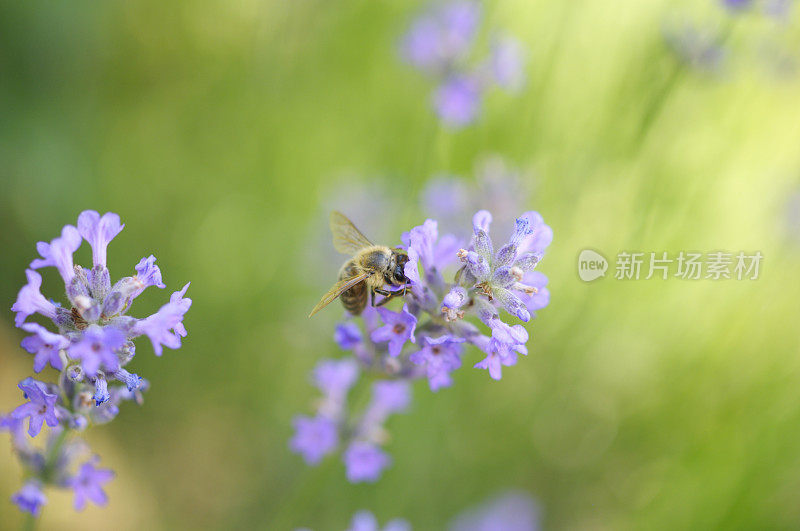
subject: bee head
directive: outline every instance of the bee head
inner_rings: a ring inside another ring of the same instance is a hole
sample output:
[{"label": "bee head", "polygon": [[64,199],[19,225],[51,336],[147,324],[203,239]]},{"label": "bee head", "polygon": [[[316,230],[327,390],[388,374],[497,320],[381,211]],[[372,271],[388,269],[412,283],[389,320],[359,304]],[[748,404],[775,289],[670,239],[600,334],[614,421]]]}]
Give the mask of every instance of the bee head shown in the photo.
[{"label": "bee head", "polygon": [[401,285],[406,283],[407,279],[404,273],[404,265],[409,261],[408,255],[403,252],[394,251],[393,261],[394,265],[390,275],[393,277],[393,285]]}]

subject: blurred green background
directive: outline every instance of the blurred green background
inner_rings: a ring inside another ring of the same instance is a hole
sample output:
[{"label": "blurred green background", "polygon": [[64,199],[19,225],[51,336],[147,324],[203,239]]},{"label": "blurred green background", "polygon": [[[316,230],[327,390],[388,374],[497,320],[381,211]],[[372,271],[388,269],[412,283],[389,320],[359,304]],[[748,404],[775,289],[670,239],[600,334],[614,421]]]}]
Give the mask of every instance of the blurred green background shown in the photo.
[{"label": "blurred green background", "polygon": [[[527,88],[517,97],[491,91],[479,122],[459,132],[444,130],[429,109],[430,82],[397,59],[397,41],[422,3],[381,0],[18,2],[3,0],[0,14],[0,308],[11,307],[39,240],[50,240],[83,209],[118,212],[127,226],[110,247],[109,266],[114,277],[129,275],[140,257],[155,253],[170,291],[192,281],[185,346],[158,359],[142,339],[132,369],[152,381],[143,408],[127,403],[117,421],[87,434],[104,465],[117,471],[107,508],[74,513],[67,494],[52,493],[41,524],[45,530],[111,525],[118,529],[258,528],[343,530],[355,510],[369,508],[383,521],[402,515],[418,529],[439,529],[457,512],[507,487],[528,490],[541,502],[546,529],[800,528],[800,360],[798,348],[800,237],[787,231],[785,204],[799,183],[800,85],[792,76],[776,76],[754,50],[775,31],[756,16],[728,17],[715,2],[498,0],[485,3],[487,24],[518,36],[529,52]],[[319,247],[331,194],[346,184],[356,188],[380,180],[402,207],[387,224],[394,237],[423,220],[416,198],[432,174],[457,173],[470,183],[476,162],[490,152],[537,176],[530,208],[539,210],[556,235],[540,270],[550,277],[551,304],[531,324],[530,355],[496,382],[469,366],[481,357],[471,349],[453,387],[434,394],[420,381],[411,410],[390,420],[392,466],[376,485],[349,485],[337,457],[311,469],[288,450],[292,415],[309,412],[316,395],[307,372],[323,357],[341,356],[330,337],[339,311],[325,312],[310,323],[305,317],[338,270]],[[576,274],[577,254],[588,246],[613,259],[618,251],[760,250],[765,257],[758,281],[617,281],[611,276],[587,285]],[[732,48],[730,66],[721,74],[698,73],[677,60],[663,42],[664,21],[684,18],[721,28]],[[17,346],[22,336],[7,310],[0,317],[0,410],[9,411],[22,400],[14,384],[31,372],[31,357]],[[22,519],[7,498],[19,487],[20,473],[5,436],[0,441],[0,527],[14,529]],[[169,291],[147,290],[131,314],[143,316],[166,301]],[[58,297],[58,276],[47,274],[44,293]]]}]

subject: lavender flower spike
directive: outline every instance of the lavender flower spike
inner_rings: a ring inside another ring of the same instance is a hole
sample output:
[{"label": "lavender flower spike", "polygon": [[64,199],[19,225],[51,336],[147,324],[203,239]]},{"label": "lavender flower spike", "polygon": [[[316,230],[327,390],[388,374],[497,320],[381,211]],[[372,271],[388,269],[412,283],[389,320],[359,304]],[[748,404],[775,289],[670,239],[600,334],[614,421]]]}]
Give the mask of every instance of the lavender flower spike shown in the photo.
[{"label": "lavender flower spike", "polygon": [[[488,211],[479,211],[473,217],[473,236],[468,246],[459,250],[457,237],[447,234],[439,238],[437,221],[430,219],[402,234],[401,241],[409,253],[404,275],[413,282],[411,293],[406,293],[401,311],[369,307],[361,314],[338,325],[334,337],[339,346],[348,352],[343,360],[322,360],[314,370],[312,381],[324,395],[317,400],[315,417],[295,417],[295,434],[289,446],[313,465],[330,453],[341,451],[348,480],[353,483],[377,481],[392,461],[383,448],[388,439],[386,424],[392,414],[407,410],[411,400],[411,381],[426,377],[432,391],[452,385],[452,372],[461,367],[464,347],[472,344],[487,355],[473,367],[487,370],[492,379],[501,380],[503,367],[515,365],[519,357],[528,353],[529,332],[522,324],[509,324],[500,317],[499,307],[525,321],[548,303],[547,278],[534,269],[544,256],[544,250],[552,239],[552,233],[536,212],[527,212],[518,218],[508,241],[496,251],[489,233],[492,217]],[[348,393],[361,375],[379,377],[372,384],[373,396],[366,408],[357,412],[348,401]],[[460,269],[452,270],[452,281],[446,280],[445,274],[455,257],[462,262]],[[375,521],[365,516],[358,522],[365,529],[375,528]],[[482,322],[492,331],[490,335],[481,332],[476,324]]]},{"label": "lavender flower spike", "polygon": [[[17,326],[32,334],[22,340],[21,347],[34,355],[33,370],[38,373],[49,363],[59,374],[53,383],[44,383],[29,377],[18,383],[28,401],[7,415],[0,415],[0,431],[9,432],[13,448],[30,481],[11,498],[19,508],[36,516],[46,500],[41,489],[50,486],[58,488],[71,487],[75,494],[75,508],[80,511],[90,501],[103,506],[108,499],[101,486],[113,477],[112,471],[96,468],[96,459],[77,467],[78,450],[86,447],[75,434],[91,427],[109,422],[119,415],[122,401],[142,402],[142,394],[148,387],[147,381],[125,369],[135,356],[134,337],[148,335],[160,355],[162,344],[177,349],[186,333],[182,320],[192,301],[183,297],[189,284],[171,296],[170,301],[154,315],[140,320],[127,314],[133,300],[147,286],[165,287],[154,256],[143,258],[136,266],[136,276],[122,278],[112,286],[110,273],[106,266],[108,244],[123,228],[118,215],[111,213],[100,216],[96,211],[84,211],[79,216],[77,226],[67,225],[51,243],[40,242],[37,247],[41,256],[31,263],[31,269],[26,270],[27,283],[20,291],[12,308]],[[40,292],[42,278],[35,268],[54,266],[64,279],[65,305],[50,301]],[[73,263],[73,253],[79,246],[83,237],[92,245],[94,267],[85,268]],[[27,323],[26,319],[36,312],[50,319],[57,329],[52,331],[37,323]],[[46,423],[51,429],[46,432],[46,444],[32,445],[29,437],[37,437]]]}]

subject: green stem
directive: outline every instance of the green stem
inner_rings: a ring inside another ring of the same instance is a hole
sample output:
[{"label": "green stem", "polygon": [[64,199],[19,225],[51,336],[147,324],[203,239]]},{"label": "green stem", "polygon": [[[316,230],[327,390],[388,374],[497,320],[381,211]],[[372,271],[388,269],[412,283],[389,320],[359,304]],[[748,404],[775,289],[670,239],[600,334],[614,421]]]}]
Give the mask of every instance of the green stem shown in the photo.
[{"label": "green stem", "polygon": [[31,514],[27,514],[23,521],[22,528],[23,531],[34,531],[36,527],[37,518]]},{"label": "green stem", "polygon": [[69,435],[69,430],[65,428],[61,432],[52,446],[48,451],[45,462],[45,465],[42,474],[42,479],[44,483],[48,483],[53,479],[52,476],[55,470],[56,461],[61,449],[65,443]]}]

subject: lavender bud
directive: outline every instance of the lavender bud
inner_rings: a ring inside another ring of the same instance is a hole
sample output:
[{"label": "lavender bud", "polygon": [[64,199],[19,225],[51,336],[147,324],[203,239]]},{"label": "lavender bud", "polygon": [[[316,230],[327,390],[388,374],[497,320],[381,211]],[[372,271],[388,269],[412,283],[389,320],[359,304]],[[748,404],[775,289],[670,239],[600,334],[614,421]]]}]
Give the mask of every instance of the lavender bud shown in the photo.
[{"label": "lavender bud", "polygon": [[485,281],[490,277],[491,271],[486,259],[476,252],[468,252],[466,256],[466,261],[469,271],[480,281]]},{"label": "lavender bud", "polygon": [[97,322],[100,318],[102,313],[102,308],[100,304],[94,301],[92,301],[91,305],[82,312],[81,311],[81,315],[88,323],[93,323]]},{"label": "lavender bud", "polygon": [[107,316],[112,316],[117,314],[123,309],[124,299],[121,293],[117,291],[113,291],[105,299],[103,305],[103,309],[102,313]]},{"label": "lavender bud", "polygon": [[110,399],[110,395],[108,391],[107,383],[104,377],[98,372],[98,376],[95,380],[95,393],[93,397],[96,406],[99,406]]},{"label": "lavender bud", "polygon": [[512,272],[512,268],[508,266],[504,266],[495,270],[492,276],[491,282],[493,286],[497,286],[505,288],[509,287],[517,280],[515,276]]},{"label": "lavender bud", "polygon": [[143,379],[136,374],[130,373],[124,369],[120,368],[119,370],[114,373],[115,378],[120,381],[126,384],[128,391],[132,391],[137,390],[140,386]]},{"label": "lavender bud", "polygon": [[80,365],[73,365],[68,367],[66,372],[67,376],[71,381],[76,382],[81,382],[84,376],[82,368]]},{"label": "lavender bud", "polygon": [[88,286],[88,282],[85,277],[85,274],[80,266],[76,266],[76,272],[80,271],[81,275],[76,274],[71,281],[66,287],[66,292],[67,296],[74,306],[78,306],[77,300],[80,298],[90,299],[90,292]]},{"label": "lavender bud", "polygon": [[515,262],[515,266],[519,268],[524,272],[528,272],[534,269],[535,267],[541,259],[543,255],[542,253],[527,253],[523,255]]},{"label": "lavender bud", "polygon": [[70,422],[70,427],[75,430],[80,431],[85,430],[88,426],[88,421],[85,416],[81,415],[74,415]]},{"label": "lavender bud", "polygon": [[491,262],[493,254],[493,249],[492,242],[487,232],[480,229],[476,229],[473,236],[472,243],[476,253],[477,253],[487,262]]},{"label": "lavender bud", "polygon": [[493,263],[495,267],[505,266],[512,263],[516,257],[517,251],[517,245],[510,243],[501,248],[498,252],[494,259]]},{"label": "lavender bud", "polygon": [[106,297],[111,287],[109,271],[105,266],[98,264],[92,270],[90,289],[93,297],[97,300],[104,300]]}]

